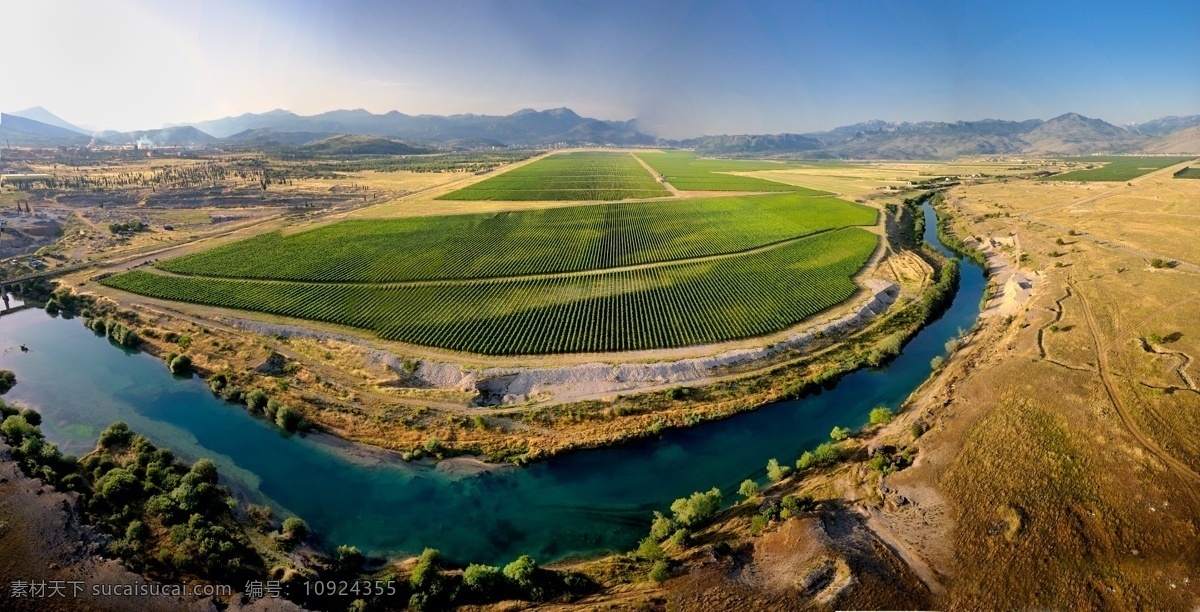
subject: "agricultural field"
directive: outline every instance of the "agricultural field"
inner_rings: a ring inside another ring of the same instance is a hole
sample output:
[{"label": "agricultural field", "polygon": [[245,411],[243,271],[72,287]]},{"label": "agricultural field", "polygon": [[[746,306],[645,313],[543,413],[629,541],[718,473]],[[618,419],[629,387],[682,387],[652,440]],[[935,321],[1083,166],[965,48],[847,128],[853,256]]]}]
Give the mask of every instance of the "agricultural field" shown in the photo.
[{"label": "agricultural field", "polygon": [[774,162],[699,158],[691,151],[641,152],[635,154],[677,189],[684,191],[789,191],[818,196],[824,192],[759,178],[727,174],[733,172],[754,172],[787,169],[789,164]]},{"label": "agricultural field", "polygon": [[1200,179],[1200,167],[1193,166],[1184,169],[1174,175],[1174,178],[1191,179]]},{"label": "agricultural field", "polygon": [[517,201],[563,200],[614,200],[665,197],[671,194],[628,153],[587,151],[552,155],[442,196],[438,199],[453,200],[494,200]]},{"label": "agricultural field", "polygon": [[829,229],[876,223],[876,209],[832,198],[816,198],[790,193],[756,196],[609,204],[511,212],[373,220],[350,220],[291,235],[275,232],[156,264],[160,269],[177,274],[217,277],[332,282],[394,282],[481,278],[593,270],[737,252]]},{"label": "agricultural field", "polygon": [[1120,156],[1094,156],[1090,157],[1064,158],[1064,161],[1080,163],[1097,166],[1089,169],[1079,169],[1048,177],[1044,180],[1055,181],[1125,181],[1193,159],[1192,157],[1142,157]]},{"label": "agricultural field", "polygon": [[858,288],[851,279],[875,250],[879,236],[858,228],[847,228],[791,241],[766,250],[707,260],[670,263],[628,270],[538,278],[486,280],[408,285],[271,282],[171,276],[145,271],[131,271],[102,281],[108,286],[148,296],[322,321],[372,330],[384,339],[481,354],[498,355],[636,350],[719,342],[761,335],[783,329],[850,297]]}]

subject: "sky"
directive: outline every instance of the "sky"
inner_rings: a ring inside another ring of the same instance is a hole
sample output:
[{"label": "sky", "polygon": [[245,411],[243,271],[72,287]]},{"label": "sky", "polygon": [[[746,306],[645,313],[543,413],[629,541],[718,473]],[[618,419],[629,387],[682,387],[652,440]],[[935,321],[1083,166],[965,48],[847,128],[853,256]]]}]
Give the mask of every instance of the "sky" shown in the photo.
[{"label": "sky", "polygon": [[354,108],[415,114],[507,114],[525,108],[570,107],[583,115],[605,119],[638,119],[641,131],[670,138],[727,133],[812,132],[872,119],[897,121],[1049,118],[1070,111],[1120,124],[1173,115],[1200,114],[1200,2],[1085,2],[794,1],[780,2],[463,0],[428,2],[269,0],[173,0],[167,3],[136,0],[0,0],[0,109],[9,112],[40,105],[69,121],[92,129],[145,129],[280,108],[303,114]]}]

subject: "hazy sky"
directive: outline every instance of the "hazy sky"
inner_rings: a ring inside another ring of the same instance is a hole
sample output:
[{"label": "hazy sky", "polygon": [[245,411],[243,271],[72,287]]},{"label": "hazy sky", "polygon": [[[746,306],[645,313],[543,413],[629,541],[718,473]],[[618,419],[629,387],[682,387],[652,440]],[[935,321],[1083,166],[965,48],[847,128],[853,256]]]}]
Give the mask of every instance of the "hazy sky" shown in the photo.
[{"label": "hazy sky", "polygon": [[341,108],[365,108],[374,112],[506,114],[520,109],[568,106],[585,115],[606,119],[638,118],[645,131],[669,137],[722,133],[805,132],[876,118],[895,121],[1048,118],[1071,110],[1119,123],[1200,112],[1200,2],[891,2],[618,2],[525,1],[363,2],[271,1],[0,0],[0,108],[9,112],[40,104],[71,122],[99,128],[128,130],[282,108],[306,115]]}]

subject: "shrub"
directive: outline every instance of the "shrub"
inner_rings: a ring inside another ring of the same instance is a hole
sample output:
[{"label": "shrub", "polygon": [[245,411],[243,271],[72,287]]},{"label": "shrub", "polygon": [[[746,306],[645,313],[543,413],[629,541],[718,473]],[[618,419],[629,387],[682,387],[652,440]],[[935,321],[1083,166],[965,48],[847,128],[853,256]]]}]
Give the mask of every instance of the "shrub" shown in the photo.
[{"label": "shrub", "polygon": [[341,545],[336,548],[333,560],[333,568],[335,572],[342,575],[347,575],[357,573],[366,559],[355,546]]},{"label": "shrub", "polygon": [[791,471],[790,467],[779,463],[777,459],[773,458],[768,461],[766,469],[767,475],[772,482],[776,482],[781,480],[789,475]]},{"label": "shrub", "polygon": [[16,378],[15,373],[9,370],[0,370],[0,395],[1,395],[9,391],[16,383]]},{"label": "shrub", "polygon": [[4,421],[0,424],[0,430],[7,440],[10,446],[20,446],[25,439],[40,436],[40,430],[26,421],[26,419],[19,415],[7,416]]},{"label": "shrub", "polygon": [[679,498],[672,503],[671,508],[676,523],[685,527],[690,527],[710,518],[719,510],[722,502],[722,495],[719,489],[715,487],[706,492],[696,492],[686,498]]},{"label": "shrub", "polygon": [[647,537],[640,541],[637,552],[637,556],[644,560],[653,562],[663,559],[665,555],[659,542],[651,537]]},{"label": "shrub", "polygon": [[851,430],[848,428],[835,426],[830,433],[830,437],[835,441],[843,441],[849,438],[851,434]]},{"label": "shrub", "polygon": [[268,400],[268,398],[264,392],[258,389],[254,389],[247,393],[245,399],[247,407],[252,411],[256,412],[263,411],[266,407]]},{"label": "shrub", "polygon": [[806,469],[810,467],[821,466],[830,464],[836,461],[840,458],[840,448],[835,442],[824,442],[812,451],[807,451],[801,456],[796,465],[797,469]]},{"label": "shrub", "polygon": [[126,446],[132,441],[133,433],[125,423],[119,421],[112,424],[100,433],[98,443],[100,447],[108,449]]},{"label": "shrub", "polygon": [[757,535],[761,534],[769,523],[769,518],[761,514],[753,516],[751,520],[750,531],[752,535]]},{"label": "shrub", "polygon": [[669,578],[669,572],[667,563],[663,560],[655,561],[648,575],[649,579],[657,584],[660,584]]},{"label": "shrub", "polygon": [[479,601],[495,594],[503,589],[504,583],[504,575],[499,567],[477,564],[471,564],[463,571],[462,582],[462,588],[467,592],[467,596]]},{"label": "shrub", "polygon": [[757,496],[760,491],[758,484],[754,481],[750,479],[746,479],[741,484],[739,488],[739,495],[741,495],[748,500]]},{"label": "shrub", "polygon": [[784,496],[781,500],[780,505],[780,518],[786,519],[804,512],[810,511],[814,508],[815,504],[811,497],[805,496],[797,496],[789,494]]},{"label": "shrub", "polygon": [[650,537],[658,541],[662,541],[671,535],[677,528],[675,521],[659,512],[654,512],[655,517],[650,528]]},{"label": "shrub", "polygon": [[685,528],[679,528],[666,540],[667,544],[677,549],[682,549],[686,547],[690,537],[690,532]]},{"label": "shrub", "polygon": [[1149,333],[1145,339],[1147,343],[1153,346],[1163,344],[1163,340],[1162,336],[1156,333]]},{"label": "shrub", "polygon": [[280,405],[276,412],[275,421],[278,426],[287,431],[292,432],[296,430],[300,422],[301,418],[297,412],[285,405]]},{"label": "shrub", "polygon": [[873,425],[885,424],[890,422],[893,417],[893,412],[889,409],[885,407],[877,407],[870,412],[870,423]]},{"label": "shrub", "polygon": [[178,355],[168,361],[168,368],[172,374],[181,375],[190,372],[192,364],[190,357],[186,355]]},{"label": "shrub", "polygon": [[218,480],[218,471],[213,461],[206,458],[202,458],[193,464],[190,471],[199,481],[211,484],[216,484]]},{"label": "shrub", "polygon": [[426,548],[420,556],[409,578],[410,586],[414,589],[420,591],[430,591],[434,583],[438,581],[439,577],[438,570],[436,565],[441,559],[440,552],[436,549],[430,548]]},{"label": "shrub", "polygon": [[945,362],[945,358],[941,356],[936,356],[931,360],[930,365],[932,370],[936,370],[940,368]]},{"label": "shrub", "polygon": [[426,452],[435,455],[440,454],[445,451],[445,447],[437,437],[431,436],[424,442],[423,447]]},{"label": "shrub", "polygon": [[1167,267],[1167,263],[1162,259],[1158,258],[1154,258],[1149,261],[1152,268],[1161,269]]},{"label": "shrub", "polygon": [[924,433],[925,429],[924,424],[920,421],[914,421],[910,426],[910,433],[914,440],[920,437]]},{"label": "shrub", "polygon": [[32,409],[26,409],[21,411],[20,416],[29,424],[36,427],[42,423],[42,418],[39,412]]},{"label": "shrub", "polygon": [[290,517],[283,522],[282,527],[282,532],[285,538],[293,542],[301,542],[307,538],[309,532],[307,524],[302,519],[295,517]]},{"label": "shrub", "polygon": [[280,409],[286,407],[284,404],[272,398],[268,400],[265,405],[264,412],[268,419],[274,421]]},{"label": "shrub", "polygon": [[503,575],[518,589],[524,593],[528,593],[532,592],[535,586],[535,579],[539,568],[535,560],[528,555],[522,555],[517,559],[505,566],[503,570]]}]

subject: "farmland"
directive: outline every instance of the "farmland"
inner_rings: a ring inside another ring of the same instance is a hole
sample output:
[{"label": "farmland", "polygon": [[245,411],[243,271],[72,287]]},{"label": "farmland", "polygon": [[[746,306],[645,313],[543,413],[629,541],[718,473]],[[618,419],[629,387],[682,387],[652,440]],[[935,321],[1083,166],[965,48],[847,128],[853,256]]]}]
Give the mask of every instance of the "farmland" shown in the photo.
[{"label": "farmland", "polygon": [[1045,180],[1062,181],[1081,181],[1085,182],[1102,181],[1126,181],[1154,171],[1187,161],[1193,158],[1185,157],[1136,157],[1114,156],[1096,156],[1092,157],[1066,158],[1065,161],[1084,163],[1099,166],[1088,169],[1080,169],[1049,177]]},{"label": "farmland", "polygon": [[515,212],[376,220],[351,220],[287,236],[276,232],[157,264],[160,269],[179,274],[219,277],[335,282],[382,282],[482,278],[581,271],[738,252],[827,229],[876,223],[876,209],[832,198],[812,198],[794,194],[635,203],[619,203]]},{"label": "farmland", "polygon": [[490,355],[634,350],[710,343],[749,337],[780,330],[850,297],[857,288],[850,278],[863,266],[875,248],[879,237],[861,229],[849,228],[805,238],[762,251],[706,261],[672,263],[632,270],[541,278],[427,284],[414,286],[269,282],[169,276],[143,271],[130,272],[103,280],[108,286],[154,297],[310,319],[368,329],[389,340]]},{"label": "farmland", "polygon": [[789,191],[817,195],[823,192],[758,178],[726,174],[730,172],[749,172],[787,169],[787,164],[772,162],[697,158],[694,153],[686,151],[638,153],[636,155],[645,162],[677,189],[687,191]]},{"label": "farmland", "polygon": [[671,194],[628,153],[588,151],[552,155],[442,196],[438,199],[453,200],[491,200],[526,201],[549,200],[611,200],[665,197]]},{"label": "farmland", "polygon": [[1174,175],[1174,178],[1191,179],[1200,179],[1200,167],[1193,166],[1184,169]]}]

